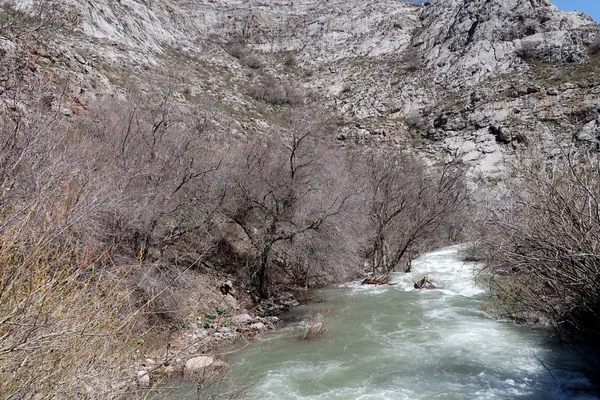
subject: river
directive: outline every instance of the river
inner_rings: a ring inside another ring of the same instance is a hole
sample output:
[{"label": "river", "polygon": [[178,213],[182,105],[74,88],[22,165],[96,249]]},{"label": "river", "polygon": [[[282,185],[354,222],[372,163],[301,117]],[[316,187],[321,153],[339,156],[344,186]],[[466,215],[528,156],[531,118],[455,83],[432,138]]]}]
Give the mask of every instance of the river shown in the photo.
[{"label": "river", "polygon": [[[302,399],[344,400],[393,399],[597,399],[598,392],[583,390],[591,387],[587,377],[593,369],[584,352],[558,342],[548,331],[496,320],[485,313],[486,298],[483,290],[474,285],[473,272],[474,264],[461,261],[459,245],[427,254],[413,261],[412,274],[393,274],[391,286],[362,286],[356,282],[325,289],[319,293],[327,301],[320,304],[300,307],[295,312],[301,314],[310,308],[319,313],[319,307],[333,315],[331,326],[323,336],[312,340],[297,339],[301,327],[292,325],[274,333],[264,335],[254,343],[229,357],[231,372],[252,385],[243,398],[267,400]],[[445,285],[444,290],[415,290],[412,283],[429,273],[435,274]]]}]

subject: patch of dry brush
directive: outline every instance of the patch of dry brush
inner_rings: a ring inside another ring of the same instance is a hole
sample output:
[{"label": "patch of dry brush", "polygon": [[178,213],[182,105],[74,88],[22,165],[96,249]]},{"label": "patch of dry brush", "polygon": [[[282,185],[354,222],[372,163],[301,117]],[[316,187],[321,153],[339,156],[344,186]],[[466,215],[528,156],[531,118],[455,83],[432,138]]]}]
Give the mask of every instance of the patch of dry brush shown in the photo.
[{"label": "patch of dry brush", "polygon": [[503,316],[531,321],[547,321],[564,333],[565,328],[575,328],[596,339],[600,337],[598,322],[600,318],[600,253],[598,246],[600,239],[600,167],[598,155],[572,149],[565,151],[553,160],[533,151],[513,167],[513,178],[511,190],[503,201],[493,208],[478,249],[487,265],[482,272],[482,278],[489,283],[498,301],[498,310]]},{"label": "patch of dry brush", "polygon": [[133,346],[130,312],[126,306],[129,295],[123,276],[115,271],[106,251],[96,251],[77,238],[68,234],[69,226],[79,217],[77,205],[70,206],[66,200],[61,204],[45,204],[35,203],[23,211],[23,215],[16,220],[3,215],[0,219],[3,232],[0,238],[0,371],[0,391],[5,399],[43,398],[109,398],[114,385],[122,376],[123,362],[132,358]]}]

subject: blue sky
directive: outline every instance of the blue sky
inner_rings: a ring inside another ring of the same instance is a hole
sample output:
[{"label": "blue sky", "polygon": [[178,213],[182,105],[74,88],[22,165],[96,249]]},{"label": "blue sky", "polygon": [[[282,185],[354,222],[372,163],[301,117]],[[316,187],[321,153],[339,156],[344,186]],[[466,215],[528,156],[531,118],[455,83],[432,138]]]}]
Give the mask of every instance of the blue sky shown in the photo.
[{"label": "blue sky", "polygon": [[553,4],[560,8],[564,10],[570,11],[575,10],[586,12],[594,18],[596,22],[600,22],[600,0],[551,0]]}]

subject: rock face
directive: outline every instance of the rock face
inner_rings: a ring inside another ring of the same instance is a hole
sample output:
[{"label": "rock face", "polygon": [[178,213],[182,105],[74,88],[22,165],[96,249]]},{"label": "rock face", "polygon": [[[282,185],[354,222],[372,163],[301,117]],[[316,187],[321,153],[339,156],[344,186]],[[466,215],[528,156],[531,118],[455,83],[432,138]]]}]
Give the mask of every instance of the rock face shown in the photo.
[{"label": "rock face", "polygon": [[529,1],[515,0],[472,1],[464,0],[435,0],[423,9],[420,18],[425,29],[414,39],[413,46],[422,47],[429,67],[448,83],[461,86],[474,84],[487,77],[523,68],[523,58],[540,58],[554,62],[573,62],[585,58],[585,44],[590,42],[590,36],[595,35],[594,30],[588,27],[594,23],[588,15],[561,12],[547,0],[533,0]]},{"label": "rock face", "polygon": [[[214,114],[214,128],[225,134],[241,135],[269,131],[269,121],[264,116],[265,101],[248,98],[248,87],[277,84],[295,86],[299,92],[340,116],[336,137],[341,141],[405,146],[418,155],[440,162],[461,161],[471,166],[473,178],[497,182],[506,158],[528,143],[539,142],[554,152],[554,137],[575,138],[585,145],[596,146],[600,76],[599,55],[588,54],[600,28],[584,13],[559,11],[549,0],[432,0],[420,3],[393,0],[328,2],[318,0],[284,1],[166,0],[160,2],[99,0],[95,1],[69,0],[66,4],[80,16],[74,35],[61,35],[38,58],[58,70],[68,71],[77,86],[71,99],[57,96],[56,105],[67,119],[76,117],[95,96],[118,95],[125,91],[118,78],[125,75],[136,82],[141,92],[154,90],[164,82],[164,71],[176,70],[185,87],[180,88],[182,105],[205,97],[222,105]],[[227,244],[241,256],[255,251],[246,234],[234,224],[223,223],[214,234],[232,239]],[[19,44],[2,39],[0,46],[5,52],[18,51]]]}]

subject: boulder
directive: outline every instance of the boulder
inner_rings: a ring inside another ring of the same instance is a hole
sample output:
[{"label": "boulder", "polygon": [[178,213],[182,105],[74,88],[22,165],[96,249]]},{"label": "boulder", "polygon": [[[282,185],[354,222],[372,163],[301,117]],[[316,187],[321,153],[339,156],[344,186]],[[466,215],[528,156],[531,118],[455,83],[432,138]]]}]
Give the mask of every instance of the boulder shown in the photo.
[{"label": "boulder", "polygon": [[250,329],[253,331],[261,332],[265,330],[266,328],[266,327],[263,323],[259,322],[250,325]]},{"label": "boulder", "polygon": [[232,322],[237,325],[250,324],[252,321],[252,317],[248,314],[241,314],[232,318]]},{"label": "boulder", "polygon": [[289,307],[296,307],[300,305],[300,304],[297,300],[293,299],[289,300],[283,301],[280,303],[282,304]]},{"label": "boulder", "polygon": [[184,371],[184,376],[191,376],[198,375],[203,373],[204,369],[210,366],[214,363],[214,358],[210,356],[200,356],[189,359],[185,364]]},{"label": "boulder", "polygon": [[237,300],[230,294],[228,294],[224,296],[223,300],[224,302],[230,309],[234,310],[238,309],[238,307]]},{"label": "boulder", "polygon": [[233,284],[231,280],[228,280],[224,282],[219,286],[219,289],[224,296],[230,294],[235,294],[235,290],[233,286]]},{"label": "boulder", "polygon": [[433,275],[427,275],[417,282],[414,283],[415,290],[416,289],[443,289],[444,287],[442,283],[438,278]]}]

